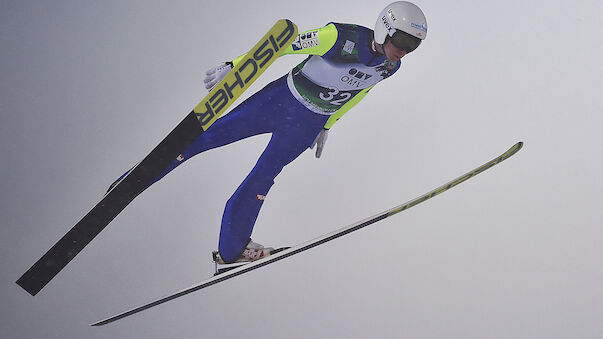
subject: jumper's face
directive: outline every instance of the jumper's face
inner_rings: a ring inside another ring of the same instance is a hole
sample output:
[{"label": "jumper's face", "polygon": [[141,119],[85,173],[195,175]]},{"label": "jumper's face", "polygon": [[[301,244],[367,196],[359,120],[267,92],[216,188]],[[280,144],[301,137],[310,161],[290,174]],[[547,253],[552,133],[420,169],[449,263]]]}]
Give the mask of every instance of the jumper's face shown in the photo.
[{"label": "jumper's face", "polygon": [[384,52],[388,60],[393,62],[397,62],[408,53],[406,50],[400,49],[398,48],[388,39],[384,45],[383,44]]},{"label": "jumper's face", "polygon": [[402,57],[418,48],[422,41],[421,39],[413,35],[407,33],[400,30],[395,30],[397,31],[390,36],[387,36],[384,46],[384,50],[386,55],[390,61],[394,62],[398,62]]}]

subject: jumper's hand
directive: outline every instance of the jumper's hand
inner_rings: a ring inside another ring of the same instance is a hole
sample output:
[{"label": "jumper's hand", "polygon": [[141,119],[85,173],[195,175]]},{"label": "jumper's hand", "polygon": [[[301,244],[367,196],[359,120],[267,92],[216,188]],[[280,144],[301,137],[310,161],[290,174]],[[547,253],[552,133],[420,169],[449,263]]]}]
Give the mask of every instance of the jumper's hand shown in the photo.
[{"label": "jumper's hand", "polygon": [[204,80],[205,86],[208,92],[212,90],[214,86],[218,83],[232,70],[233,66],[232,62],[226,62],[209,69],[206,73],[206,77]]},{"label": "jumper's hand", "polygon": [[316,146],[317,146],[315,157],[320,159],[324,146],[326,143],[328,136],[328,129],[323,129],[318,135],[314,141],[310,148],[313,149],[315,145]]}]

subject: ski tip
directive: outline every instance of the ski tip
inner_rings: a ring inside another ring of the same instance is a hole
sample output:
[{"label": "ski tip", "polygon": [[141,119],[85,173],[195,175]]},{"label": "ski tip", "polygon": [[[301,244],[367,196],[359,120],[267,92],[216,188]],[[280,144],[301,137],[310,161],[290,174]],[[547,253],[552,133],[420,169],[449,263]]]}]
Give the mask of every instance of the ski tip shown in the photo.
[{"label": "ski tip", "polygon": [[514,145],[503,155],[504,159],[505,159],[513,155],[519,151],[520,150],[521,150],[524,144],[524,142],[523,141],[519,141]]}]

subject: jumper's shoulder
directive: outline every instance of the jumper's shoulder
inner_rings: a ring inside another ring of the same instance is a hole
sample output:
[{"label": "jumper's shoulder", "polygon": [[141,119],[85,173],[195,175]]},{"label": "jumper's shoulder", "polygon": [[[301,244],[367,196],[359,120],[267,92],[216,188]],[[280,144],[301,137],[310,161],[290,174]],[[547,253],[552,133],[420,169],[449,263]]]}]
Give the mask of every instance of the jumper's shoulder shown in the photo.
[{"label": "jumper's shoulder", "polygon": [[344,37],[348,40],[356,40],[369,37],[373,35],[374,31],[371,29],[361,25],[356,24],[331,22],[326,26],[331,25],[336,29],[340,38],[344,38]]}]

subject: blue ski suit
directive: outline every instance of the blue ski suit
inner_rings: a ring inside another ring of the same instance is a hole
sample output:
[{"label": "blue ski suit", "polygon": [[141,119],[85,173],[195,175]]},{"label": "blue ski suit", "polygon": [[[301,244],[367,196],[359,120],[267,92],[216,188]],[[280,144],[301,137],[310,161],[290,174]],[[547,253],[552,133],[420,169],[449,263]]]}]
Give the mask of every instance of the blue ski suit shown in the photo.
[{"label": "blue ski suit", "polygon": [[[193,156],[208,150],[229,144],[251,136],[267,133],[273,134],[270,141],[252,170],[226,203],[221,226],[219,242],[219,251],[225,262],[233,262],[238,258],[249,241],[261,207],[276,177],[284,167],[295,159],[310,146],[323,128],[328,129],[346,112],[366,95],[376,83],[390,76],[400,68],[400,62],[392,63],[372,48],[373,31],[362,26],[345,24],[331,23],[321,28],[301,33],[284,54],[305,54],[310,55],[287,74],[269,84],[219,119],[173,162],[156,181]],[[233,60],[235,66],[242,57]]]}]

